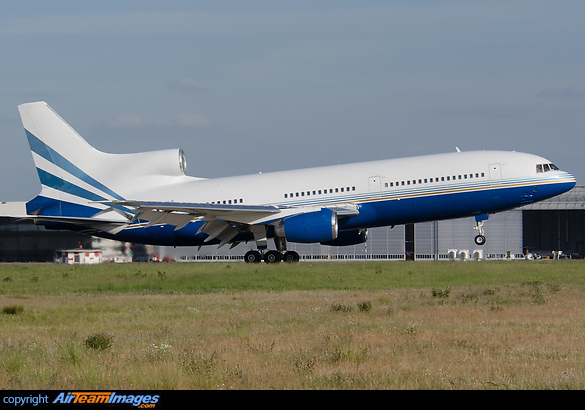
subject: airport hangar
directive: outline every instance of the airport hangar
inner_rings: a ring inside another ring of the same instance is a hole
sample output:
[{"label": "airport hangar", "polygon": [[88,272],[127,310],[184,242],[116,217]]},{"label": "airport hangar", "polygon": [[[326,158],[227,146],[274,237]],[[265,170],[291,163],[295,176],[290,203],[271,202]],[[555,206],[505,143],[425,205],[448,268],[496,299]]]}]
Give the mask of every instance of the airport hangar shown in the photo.
[{"label": "airport hangar", "polygon": [[[549,257],[562,250],[562,257],[585,257],[585,186],[575,186],[572,190],[548,200],[490,216],[484,227],[487,241],[484,246],[476,246],[473,239],[476,234],[474,218],[467,218],[369,229],[367,241],[363,244],[341,247],[326,246],[315,244],[287,243],[289,250],[296,250],[303,260],[400,260],[499,259],[522,258],[528,253]],[[128,245],[112,241],[112,243],[83,234],[66,231],[50,231],[29,221],[4,220],[0,222],[0,262],[53,262],[57,251],[65,249],[97,249],[105,247],[118,249],[120,255],[127,255]],[[132,250],[135,260],[147,260],[155,254],[161,259],[165,257],[181,261],[210,261],[243,260],[243,254],[255,245],[251,243],[238,245],[232,249],[228,246],[219,249],[215,246],[182,248],[142,246],[134,243]]]}]

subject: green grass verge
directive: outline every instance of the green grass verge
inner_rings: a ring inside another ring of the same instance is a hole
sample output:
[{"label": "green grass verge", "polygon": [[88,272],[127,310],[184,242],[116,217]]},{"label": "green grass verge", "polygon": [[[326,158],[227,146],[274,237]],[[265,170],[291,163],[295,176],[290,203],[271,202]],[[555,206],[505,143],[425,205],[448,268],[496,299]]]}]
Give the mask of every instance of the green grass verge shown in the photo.
[{"label": "green grass verge", "polygon": [[135,293],[204,293],[248,291],[334,290],[369,290],[516,284],[530,282],[547,284],[552,283],[560,286],[585,284],[585,261],[528,261],[492,262],[389,262],[316,263],[280,264],[276,265],[233,263],[158,263],[83,265],[29,264],[0,264],[0,295],[50,295],[84,293],[90,294]]}]

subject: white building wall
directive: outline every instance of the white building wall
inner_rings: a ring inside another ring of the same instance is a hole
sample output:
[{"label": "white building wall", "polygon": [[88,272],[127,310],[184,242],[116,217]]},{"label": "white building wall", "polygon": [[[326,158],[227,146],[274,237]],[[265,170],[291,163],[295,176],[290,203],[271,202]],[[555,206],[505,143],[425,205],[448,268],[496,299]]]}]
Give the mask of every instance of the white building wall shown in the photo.
[{"label": "white building wall", "polygon": [[[522,253],[522,210],[515,210],[492,215],[484,224],[484,230],[487,241],[484,246],[477,246],[473,240],[477,233],[474,218],[467,218],[415,224],[415,254],[417,260],[434,259],[447,259],[449,250],[466,250],[471,257],[476,250],[481,250],[484,258],[505,258],[507,254],[518,255]],[[319,259],[403,259],[405,251],[405,225],[369,229],[367,243],[342,247],[324,246],[317,244],[287,243],[287,249],[298,252],[302,260]],[[232,249],[228,246],[219,249],[215,246],[204,246],[198,251],[196,247],[181,248],[159,247],[158,253],[162,256],[168,255],[189,260],[205,256],[222,260],[242,258],[247,251],[255,247],[254,242],[241,244]],[[269,247],[274,248],[271,241]]]},{"label": "white building wall", "polygon": [[474,229],[475,225],[475,218],[468,218],[443,221],[439,221],[438,238],[438,246],[439,254],[445,254],[451,249],[464,250],[468,250],[472,253],[475,249],[483,251],[484,257],[506,257],[508,254],[517,255],[522,253],[522,211],[518,210],[514,210],[501,213],[490,215],[490,219],[484,223],[484,231],[487,241],[485,245],[481,246],[477,246],[474,241],[477,231]]}]

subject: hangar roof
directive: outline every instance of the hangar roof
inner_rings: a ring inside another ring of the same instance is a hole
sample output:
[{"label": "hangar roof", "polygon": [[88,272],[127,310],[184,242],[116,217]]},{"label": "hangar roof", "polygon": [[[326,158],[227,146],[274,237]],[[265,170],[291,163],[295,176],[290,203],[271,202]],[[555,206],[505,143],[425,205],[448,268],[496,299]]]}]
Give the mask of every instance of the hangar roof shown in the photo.
[{"label": "hangar roof", "polygon": [[585,186],[577,186],[565,193],[547,200],[525,206],[519,209],[524,210],[585,210]]}]

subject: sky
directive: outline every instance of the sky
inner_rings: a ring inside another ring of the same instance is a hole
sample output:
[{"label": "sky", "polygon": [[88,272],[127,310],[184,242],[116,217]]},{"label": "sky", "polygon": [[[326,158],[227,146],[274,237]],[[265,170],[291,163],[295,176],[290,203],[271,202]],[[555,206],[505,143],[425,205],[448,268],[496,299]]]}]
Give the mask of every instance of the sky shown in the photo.
[{"label": "sky", "polygon": [[17,109],[18,104],[44,100],[93,146],[105,152],[126,153],[181,147],[187,156],[187,174],[200,177],[217,177],[447,152],[496,149],[528,152],[543,156],[575,176],[578,184],[585,184],[585,1],[369,1],[304,1],[180,1],[168,0],[88,1],[4,0],[0,4],[0,201],[27,201],[38,194],[40,186]]}]

